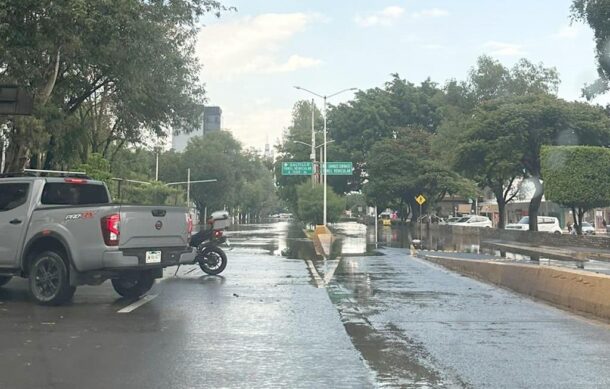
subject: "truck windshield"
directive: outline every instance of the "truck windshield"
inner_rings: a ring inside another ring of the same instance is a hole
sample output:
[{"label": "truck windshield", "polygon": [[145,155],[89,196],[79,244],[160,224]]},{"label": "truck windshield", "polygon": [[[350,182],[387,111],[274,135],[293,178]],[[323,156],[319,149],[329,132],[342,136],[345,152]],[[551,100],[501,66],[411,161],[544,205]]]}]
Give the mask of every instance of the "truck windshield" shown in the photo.
[{"label": "truck windshield", "polygon": [[108,193],[105,187],[99,184],[83,184],[61,183],[47,183],[44,188],[41,200],[42,204],[49,205],[81,205],[104,204],[109,203]]}]

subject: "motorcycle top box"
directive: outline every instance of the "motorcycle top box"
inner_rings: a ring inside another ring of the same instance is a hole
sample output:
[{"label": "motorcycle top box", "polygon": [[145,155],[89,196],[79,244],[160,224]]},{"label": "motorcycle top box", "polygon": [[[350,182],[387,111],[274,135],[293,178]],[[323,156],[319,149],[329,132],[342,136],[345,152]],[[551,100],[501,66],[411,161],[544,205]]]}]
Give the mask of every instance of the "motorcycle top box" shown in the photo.
[{"label": "motorcycle top box", "polygon": [[216,230],[228,228],[230,226],[231,222],[228,211],[216,211],[211,214],[207,221],[208,224],[211,225],[211,229]]}]

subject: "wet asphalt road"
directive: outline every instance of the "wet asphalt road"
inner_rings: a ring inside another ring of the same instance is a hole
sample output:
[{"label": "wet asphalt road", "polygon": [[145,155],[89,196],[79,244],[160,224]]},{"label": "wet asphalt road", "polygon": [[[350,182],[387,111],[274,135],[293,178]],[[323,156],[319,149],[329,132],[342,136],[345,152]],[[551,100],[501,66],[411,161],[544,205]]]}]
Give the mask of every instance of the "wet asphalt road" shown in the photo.
[{"label": "wet asphalt road", "polygon": [[301,230],[284,223],[250,226],[230,234],[236,249],[229,252],[229,265],[221,277],[206,276],[196,267],[182,267],[175,277],[169,268],[165,278],[156,284],[142,305],[127,313],[118,312],[134,302],[119,299],[108,283],[98,287],[80,287],[71,305],[52,308],[36,306],[28,300],[24,280],[13,280],[0,292],[0,388],[218,388],[288,387],[293,388],[445,387],[486,388],[610,388],[610,327],[536,302],[507,291],[460,276],[408,255],[405,249],[382,249],[380,255],[363,254],[367,246],[366,229],[356,225],[342,226],[341,258],[325,261],[316,260],[310,243],[302,238]]}]

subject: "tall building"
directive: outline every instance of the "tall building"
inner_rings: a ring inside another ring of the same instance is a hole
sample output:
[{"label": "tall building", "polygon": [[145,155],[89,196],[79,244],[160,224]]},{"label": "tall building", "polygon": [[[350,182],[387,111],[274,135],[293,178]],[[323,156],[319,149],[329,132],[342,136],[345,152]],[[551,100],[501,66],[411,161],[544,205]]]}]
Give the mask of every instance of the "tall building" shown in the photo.
[{"label": "tall building", "polygon": [[211,106],[209,107],[204,107],[203,126],[203,134],[205,135],[209,133],[220,131],[222,127],[222,111],[220,107],[216,106]]},{"label": "tall building", "polygon": [[197,136],[204,136],[210,133],[220,131],[222,127],[222,111],[220,107],[215,106],[205,107],[201,106],[201,116],[198,122],[200,124],[189,133],[182,133],[172,136],[172,147],[175,151],[182,152],[184,151],[190,139]]}]

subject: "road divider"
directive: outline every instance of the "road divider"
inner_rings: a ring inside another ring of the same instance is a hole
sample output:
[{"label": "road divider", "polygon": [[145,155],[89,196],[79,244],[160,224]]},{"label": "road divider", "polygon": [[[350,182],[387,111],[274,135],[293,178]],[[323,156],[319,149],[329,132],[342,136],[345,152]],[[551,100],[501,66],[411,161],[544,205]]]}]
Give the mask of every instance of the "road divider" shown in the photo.
[{"label": "road divider", "polygon": [[556,267],[480,260],[459,259],[435,255],[422,255],[423,258],[458,273],[501,286],[526,295],[542,300],[563,308],[591,315],[604,320],[610,320],[610,276],[574,269],[569,269]]}]

